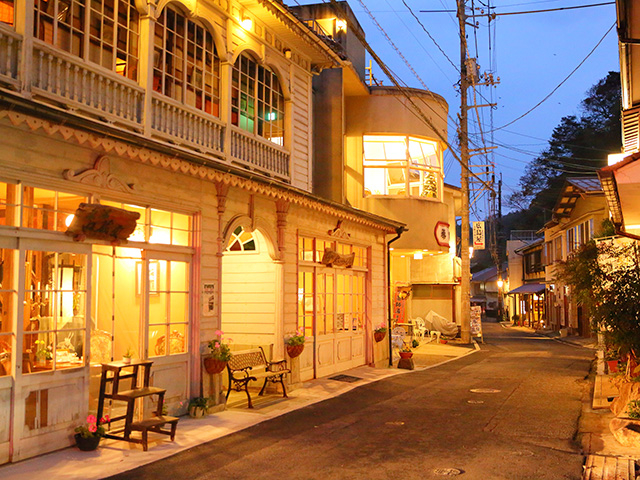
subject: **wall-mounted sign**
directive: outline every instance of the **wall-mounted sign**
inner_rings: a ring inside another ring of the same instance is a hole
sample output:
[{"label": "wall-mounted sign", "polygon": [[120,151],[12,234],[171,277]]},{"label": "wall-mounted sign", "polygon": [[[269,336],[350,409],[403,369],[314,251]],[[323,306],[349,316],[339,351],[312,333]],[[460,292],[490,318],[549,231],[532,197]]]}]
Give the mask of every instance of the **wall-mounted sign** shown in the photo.
[{"label": "wall-mounted sign", "polygon": [[473,222],[473,248],[477,250],[481,250],[486,248],[485,243],[485,222],[481,221]]},{"label": "wall-mounted sign", "polygon": [[112,245],[118,245],[124,242],[134,231],[136,227],[136,222],[140,217],[140,213],[136,212],[132,212],[122,209],[106,205],[81,203],[78,207],[68,228],[64,234],[72,236],[75,241],[82,241],[88,238],[105,240],[110,241]]},{"label": "wall-mounted sign", "polygon": [[202,287],[202,297],[203,301],[202,310],[202,316],[207,316],[207,317],[215,315],[215,283],[204,283]]},{"label": "wall-mounted sign", "polygon": [[326,247],[321,261],[321,262],[321,263],[329,267],[333,266],[344,267],[348,268],[352,267],[354,262],[355,256],[355,252],[345,255],[340,254],[333,250]]},{"label": "wall-mounted sign", "polygon": [[443,246],[449,247],[450,239],[450,233],[449,224],[444,222],[437,222],[434,232],[435,238],[438,245]]}]

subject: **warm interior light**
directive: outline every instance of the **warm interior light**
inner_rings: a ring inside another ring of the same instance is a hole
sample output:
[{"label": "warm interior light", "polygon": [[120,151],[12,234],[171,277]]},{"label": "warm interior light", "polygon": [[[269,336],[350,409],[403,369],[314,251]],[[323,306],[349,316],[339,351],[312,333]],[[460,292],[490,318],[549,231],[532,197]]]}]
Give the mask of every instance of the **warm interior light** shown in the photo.
[{"label": "warm interior light", "polygon": [[610,166],[617,163],[621,161],[628,156],[632,154],[628,152],[625,153],[623,153],[609,154],[607,159],[608,163],[609,167]]},{"label": "warm interior light", "polygon": [[342,32],[346,31],[347,27],[347,25],[346,21],[338,19],[336,21],[336,30],[340,32],[341,30]]},{"label": "warm interior light", "polygon": [[242,27],[246,30],[251,30],[253,25],[253,22],[251,18],[247,17],[243,17],[241,23]]},{"label": "warm interior light", "polygon": [[65,226],[68,227],[70,226],[74,218],[74,216],[72,213],[65,218]]},{"label": "warm interior light", "polygon": [[470,246],[469,249],[469,256],[471,257],[473,256],[474,248],[475,247]]},{"label": "warm interior light", "polygon": [[392,251],[395,249],[392,247],[390,247],[389,250]]},{"label": "warm interior light", "polygon": [[419,260],[423,259],[423,255],[422,252],[415,252],[413,256],[413,257],[415,260]]}]

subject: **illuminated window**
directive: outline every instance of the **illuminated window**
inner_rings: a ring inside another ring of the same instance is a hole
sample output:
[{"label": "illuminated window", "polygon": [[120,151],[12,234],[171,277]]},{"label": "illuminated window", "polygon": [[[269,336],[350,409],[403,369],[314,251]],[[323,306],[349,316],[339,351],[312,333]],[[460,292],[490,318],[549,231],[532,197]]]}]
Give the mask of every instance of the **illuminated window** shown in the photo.
[{"label": "illuminated window", "polygon": [[365,195],[386,195],[409,196],[427,198],[441,198],[442,169],[437,142],[412,137],[402,136],[383,136],[365,135],[363,139],[364,155],[364,189]]},{"label": "illuminated window", "polygon": [[13,316],[16,309],[17,291],[12,288],[13,284],[13,279],[16,272],[14,267],[16,258],[15,250],[7,249],[0,249],[0,265],[2,265],[2,273],[0,276],[0,377],[10,375],[12,371],[12,365],[16,358],[12,354],[13,332]]},{"label": "illuminated window", "polygon": [[137,221],[137,227],[127,240],[131,241],[144,242],[156,244],[187,246],[191,245],[191,216],[163,210],[116,202],[101,200],[100,204],[108,205],[134,212],[138,212],[141,216]]},{"label": "illuminated window", "polygon": [[80,204],[87,201],[87,197],[83,196],[27,186],[23,186],[22,191],[22,227],[59,231],[64,232],[67,228],[71,218]]},{"label": "illuminated window", "polygon": [[14,0],[0,0],[0,23],[4,23],[13,26],[14,24]]},{"label": "illuminated window", "polygon": [[[47,43],[97,64],[133,80],[137,80],[139,37],[139,15],[135,7],[134,0],[91,0],[89,7],[86,0],[35,0],[34,36]],[[88,35],[89,51],[85,50],[85,39]],[[87,25],[86,11],[87,7],[89,12]]]},{"label": "illuminated window", "polygon": [[85,315],[86,290],[86,255],[32,250],[25,252],[25,273],[24,308],[25,320],[23,328],[23,369],[24,373],[32,373],[57,369],[64,369],[84,366],[84,343],[86,326]]},{"label": "illuminated window", "polygon": [[154,42],[154,72],[153,89],[180,102],[215,116],[219,116],[220,97],[219,93],[220,71],[220,62],[214,43],[212,34],[201,25],[187,18],[171,7],[166,7],[156,22]]},{"label": "illuminated window", "polygon": [[241,54],[234,65],[232,79],[232,124],[263,137],[280,146],[284,146],[284,98],[280,84],[276,74],[269,69],[256,63],[252,58],[245,54]]},{"label": "illuminated window", "polygon": [[257,251],[255,239],[252,234],[244,230],[243,226],[239,226],[233,232],[226,250],[228,252],[232,252]]}]

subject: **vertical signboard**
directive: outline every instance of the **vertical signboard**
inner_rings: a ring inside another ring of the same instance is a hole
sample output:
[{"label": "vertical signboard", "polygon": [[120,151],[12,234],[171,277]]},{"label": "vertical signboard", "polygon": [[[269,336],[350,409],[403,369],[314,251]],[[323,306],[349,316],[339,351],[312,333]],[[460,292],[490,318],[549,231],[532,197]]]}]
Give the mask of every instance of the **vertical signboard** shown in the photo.
[{"label": "vertical signboard", "polygon": [[473,248],[477,250],[481,250],[486,248],[485,245],[485,222],[481,221],[473,222]]},{"label": "vertical signboard", "polygon": [[472,306],[470,314],[470,327],[471,335],[478,337],[483,337],[481,319],[482,307],[478,306]]}]

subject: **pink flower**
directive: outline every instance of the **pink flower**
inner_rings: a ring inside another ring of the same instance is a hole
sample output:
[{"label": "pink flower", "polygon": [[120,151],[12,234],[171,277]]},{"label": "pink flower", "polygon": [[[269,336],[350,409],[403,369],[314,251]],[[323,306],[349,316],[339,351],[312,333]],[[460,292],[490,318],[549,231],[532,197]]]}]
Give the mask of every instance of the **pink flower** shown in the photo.
[{"label": "pink flower", "polygon": [[109,423],[110,419],[109,415],[106,415],[100,419],[100,424],[102,424]]},{"label": "pink flower", "polygon": [[220,342],[215,342],[214,347],[216,348],[220,348]]},{"label": "pink flower", "polygon": [[90,424],[92,425],[89,425],[88,429],[91,433],[95,433],[97,430],[97,426],[94,424]]},{"label": "pink flower", "polygon": [[95,416],[94,415],[90,415],[86,417],[86,422],[91,424],[95,424],[97,420]]},{"label": "pink flower", "polygon": [[220,330],[216,330],[215,333],[216,336],[222,336],[223,334],[224,333]]}]

